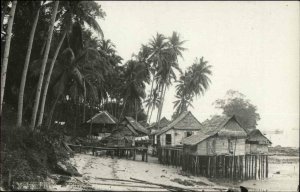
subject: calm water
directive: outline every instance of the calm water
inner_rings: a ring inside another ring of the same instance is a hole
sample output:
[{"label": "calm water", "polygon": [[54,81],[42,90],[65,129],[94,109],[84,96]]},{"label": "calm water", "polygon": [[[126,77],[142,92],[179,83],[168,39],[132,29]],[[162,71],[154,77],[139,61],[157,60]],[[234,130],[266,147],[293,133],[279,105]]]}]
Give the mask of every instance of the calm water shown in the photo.
[{"label": "calm water", "polygon": [[[269,164],[269,178],[268,178],[264,180],[251,180],[243,182],[240,185],[251,188],[256,189],[258,189],[270,191],[297,191],[297,188],[299,184],[299,160],[297,163],[283,164]],[[280,171],[280,174],[274,174],[278,171]]]}]

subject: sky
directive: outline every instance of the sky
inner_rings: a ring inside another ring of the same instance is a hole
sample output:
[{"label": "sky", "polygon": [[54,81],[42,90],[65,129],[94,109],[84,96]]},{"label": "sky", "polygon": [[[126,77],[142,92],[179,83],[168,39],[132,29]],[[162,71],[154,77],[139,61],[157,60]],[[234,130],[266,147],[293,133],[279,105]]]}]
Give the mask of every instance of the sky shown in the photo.
[{"label": "sky", "polygon": [[[270,1],[258,2],[253,1],[217,2],[210,1],[204,2],[191,1],[187,2],[163,1],[148,2],[144,1],[124,2],[103,1],[99,3],[107,14],[104,20],[98,20],[106,39],[111,39],[120,55],[125,61],[131,58],[132,54],[138,52],[142,44],[146,44],[158,32],[168,36],[174,31],[178,32],[183,40],[188,40],[183,46],[188,49],[183,53],[184,59],[179,59],[179,65],[183,70],[192,64],[196,57],[204,57],[212,67],[211,85],[203,96],[195,98],[193,104],[194,108],[189,109],[199,121],[203,121],[215,114],[221,114],[220,110],[216,109],[213,104],[216,99],[224,98],[227,90],[232,89],[243,93],[257,108],[261,118],[258,122],[258,128],[273,138],[273,145],[292,146],[299,146],[299,23],[299,2]],[[174,111],[173,106],[175,91],[175,84],[167,90],[162,116],[170,119]],[[283,130],[283,136],[272,136],[271,131],[276,129]],[[151,120],[154,121],[157,115],[155,110]],[[149,85],[146,90],[151,90]]]}]

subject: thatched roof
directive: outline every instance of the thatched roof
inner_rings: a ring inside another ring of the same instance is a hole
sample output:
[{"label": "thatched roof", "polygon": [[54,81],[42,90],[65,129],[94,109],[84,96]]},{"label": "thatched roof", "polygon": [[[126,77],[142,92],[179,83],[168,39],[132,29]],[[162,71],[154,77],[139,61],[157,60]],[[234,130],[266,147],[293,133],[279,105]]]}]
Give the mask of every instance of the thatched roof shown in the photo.
[{"label": "thatched roof", "polygon": [[192,114],[190,111],[186,111],[182,113],[177,117],[177,118],[157,132],[155,133],[158,135],[162,134],[171,129],[184,130],[200,130],[202,125],[201,124]]},{"label": "thatched roof", "polygon": [[144,121],[138,121],[139,125],[140,124],[145,128],[149,127],[149,123],[148,125],[147,120],[142,120]]},{"label": "thatched roof", "polygon": [[211,136],[209,135],[207,135],[201,132],[199,132],[195,135],[191,135],[193,136],[187,137],[182,139],[182,143],[185,145],[195,145],[201,142]]},{"label": "thatched roof", "polygon": [[91,123],[95,124],[116,124],[118,120],[107,111],[101,111],[95,115],[90,119],[86,122],[89,123],[93,122]]},{"label": "thatched roof", "polygon": [[[160,121],[160,122],[159,128],[162,128],[168,125],[171,121],[170,122],[167,118],[163,117]],[[157,123],[156,122],[152,124],[148,127],[146,128],[149,129],[157,129]]]},{"label": "thatched roof", "polygon": [[229,116],[215,116],[210,120],[206,120],[203,124],[201,131],[206,134],[208,135],[212,135],[217,134],[220,136],[231,137],[245,137],[248,135],[247,134],[246,130],[242,127],[238,121],[235,116],[227,117]]},{"label": "thatched roof", "polygon": [[182,141],[183,144],[190,145],[195,145],[199,143],[212,136],[216,135],[226,137],[247,137],[247,133],[245,129],[241,127],[239,123],[236,119],[235,116],[228,117],[224,116],[216,116],[212,118],[212,119],[204,121],[201,128],[201,132],[199,132],[195,135],[185,138]]},{"label": "thatched roof", "polygon": [[125,119],[129,124],[130,126],[127,127],[130,127],[131,126],[135,131],[145,134],[148,134],[149,133],[141,124],[136,121],[131,117],[125,117]]},{"label": "thatched roof", "polygon": [[272,144],[272,143],[268,138],[263,135],[259,129],[253,129],[252,131],[248,133],[248,136],[247,141],[253,142],[257,142],[259,144]]}]

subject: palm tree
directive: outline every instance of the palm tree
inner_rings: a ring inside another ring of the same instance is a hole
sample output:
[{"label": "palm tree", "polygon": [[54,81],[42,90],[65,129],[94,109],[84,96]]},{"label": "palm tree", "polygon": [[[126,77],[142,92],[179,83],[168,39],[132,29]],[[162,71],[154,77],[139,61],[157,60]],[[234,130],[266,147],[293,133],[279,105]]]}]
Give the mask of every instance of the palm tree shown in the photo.
[{"label": "palm tree", "polygon": [[30,126],[31,130],[34,130],[36,122],[36,118],[39,104],[41,91],[42,91],[42,87],[45,70],[50,48],[53,32],[55,20],[57,13],[59,2],[60,1],[56,1],[54,4],[53,11],[51,18],[49,34],[48,34],[46,47],[45,52],[43,58],[42,64],[40,72],[39,80],[38,82],[36,94],[35,98],[34,103]]},{"label": "palm tree", "polygon": [[[151,39],[148,46],[142,46],[142,50],[143,52],[139,55],[145,55],[145,60],[146,62],[150,62],[150,71],[152,75],[151,86],[150,94],[149,98],[150,100],[152,99],[154,84],[157,84],[158,77],[157,74],[159,68],[166,59],[166,57],[168,46],[168,42],[166,42],[166,38],[167,39],[164,35],[157,33],[156,36]],[[148,107],[147,114],[147,119],[151,108],[150,104]],[[152,108],[153,109],[154,105]]]},{"label": "palm tree", "polygon": [[10,49],[10,44],[11,40],[13,23],[14,19],[15,12],[17,4],[17,1],[13,1],[9,16],[8,22],[8,26],[6,36],[6,40],[4,50],[3,59],[1,65],[1,92],[0,115],[2,115],[3,101],[4,93],[5,89],[6,75],[7,70],[8,60]]},{"label": "palm tree", "polygon": [[[101,28],[98,24],[94,17],[89,17],[91,16],[87,15],[86,11],[81,11],[79,10],[83,8],[82,3],[89,5],[94,6],[94,2],[86,2],[88,3],[80,2],[73,2],[72,6],[71,7],[69,2],[68,2],[66,7],[68,8],[62,18],[62,24],[66,26],[65,27],[64,32],[60,41],[59,45],[58,45],[52,61],[50,67],[46,80],[41,103],[40,112],[38,121],[37,126],[41,126],[43,119],[44,114],[44,110],[49,84],[52,72],[52,70],[59,52],[62,44],[66,36],[67,32],[71,28],[72,22],[73,19],[77,20],[78,25],[81,22],[82,25],[84,21],[89,25],[95,29],[101,36],[103,39],[103,32]],[[100,9],[98,16],[100,16],[104,15]],[[84,112],[83,118],[86,118],[85,117],[85,107],[83,108]],[[79,14],[81,14],[74,17],[72,13]],[[94,9],[98,8],[98,6],[97,5]],[[85,82],[84,85],[85,87]]]},{"label": "palm tree", "polygon": [[146,97],[145,90],[145,83],[149,83],[149,72],[144,64],[137,61],[131,60],[126,63],[126,66],[124,74],[124,86],[122,91],[123,99],[123,108],[119,118],[120,120],[122,116],[127,103],[132,104],[129,106],[136,106],[136,102],[141,103],[141,99]]},{"label": "palm tree", "polygon": [[181,71],[178,64],[178,56],[182,57],[182,51],[187,50],[181,46],[185,43],[185,41],[181,41],[180,38],[179,34],[177,32],[173,32],[172,36],[168,38],[168,47],[166,57],[167,58],[162,64],[158,72],[158,76],[160,77],[159,83],[161,86],[161,93],[160,106],[158,110],[157,118],[158,128],[159,126],[160,120],[164,102],[164,99],[167,87],[171,84],[171,80],[174,79],[176,80],[176,76],[174,71],[173,68],[178,70],[181,74]]},{"label": "palm tree", "polygon": [[149,111],[151,111],[150,114],[149,119],[148,117],[149,124],[152,116],[152,114],[154,109],[159,107],[160,105],[160,101],[158,95],[159,97],[158,92],[157,86],[153,91],[153,96],[150,94],[146,100],[145,99],[146,107],[148,107],[147,118],[148,116]]},{"label": "palm tree", "polygon": [[32,49],[35,32],[37,25],[39,17],[40,9],[41,7],[39,2],[36,13],[34,19],[34,20],[30,34],[28,46],[26,56],[23,70],[22,75],[19,93],[18,102],[18,106],[17,123],[17,127],[21,127],[22,125],[22,119],[23,107],[24,93],[26,81],[27,73],[30,60],[31,53]]},{"label": "palm tree", "polygon": [[174,102],[174,108],[176,108],[176,110],[173,116],[174,118],[176,117],[184,111],[186,111],[191,104],[194,96],[203,95],[204,93],[208,88],[211,81],[210,80],[209,75],[211,75],[212,74],[211,69],[211,65],[208,65],[208,61],[204,61],[203,57],[201,57],[200,60],[196,58],[192,66],[190,66],[184,74],[181,74],[180,79],[177,84],[176,87],[176,96],[177,100]]}]

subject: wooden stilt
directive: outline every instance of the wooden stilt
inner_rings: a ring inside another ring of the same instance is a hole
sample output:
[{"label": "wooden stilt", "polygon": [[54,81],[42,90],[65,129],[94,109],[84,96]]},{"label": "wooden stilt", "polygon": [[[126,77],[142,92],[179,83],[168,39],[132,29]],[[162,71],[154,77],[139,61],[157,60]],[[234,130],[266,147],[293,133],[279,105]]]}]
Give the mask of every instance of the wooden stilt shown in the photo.
[{"label": "wooden stilt", "polygon": [[257,179],[257,155],[255,155],[255,179]]},{"label": "wooden stilt", "polygon": [[266,178],[268,178],[268,155],[266,155]]},{"label": "wooden stilt", "polygon": [[225,174],[226,164],[225,160],[226,162],[225,156],[224,154],[223,159],[223,168],[222,166],[223,170],[222,173],[222,177],[226,177]]},{"label": "wooden stilt", "polygon": [[264,164],[264,155],[262,155],[262,178],[264,179],[265,178],[265,174],[263,173],[265,173]]},{"label": "wooden stilt", "polygon": [[210,161],[211,157],[209,155],[208,157],[208,164],[207,169],[208,177],[210,177]]},{"label": "wooden stilt", "polygon": [[258,178],[261,179],[261,157],[259,154],[258,159],[259,159],[258,164]]}]

